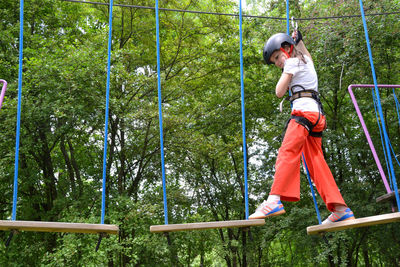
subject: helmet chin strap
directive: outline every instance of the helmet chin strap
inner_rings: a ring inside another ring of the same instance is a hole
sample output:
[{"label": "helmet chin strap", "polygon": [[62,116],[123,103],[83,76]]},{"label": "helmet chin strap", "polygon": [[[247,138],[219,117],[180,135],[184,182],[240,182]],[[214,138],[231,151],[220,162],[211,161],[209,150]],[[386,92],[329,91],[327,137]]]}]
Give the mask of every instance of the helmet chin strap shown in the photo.
[{"label": "helmet chin strap", "polygon": [[289,58],[291,57],[293,50],[294,46],[292,45],[291,44],[289,53],[283,48],[281,46],[280,50]]}]

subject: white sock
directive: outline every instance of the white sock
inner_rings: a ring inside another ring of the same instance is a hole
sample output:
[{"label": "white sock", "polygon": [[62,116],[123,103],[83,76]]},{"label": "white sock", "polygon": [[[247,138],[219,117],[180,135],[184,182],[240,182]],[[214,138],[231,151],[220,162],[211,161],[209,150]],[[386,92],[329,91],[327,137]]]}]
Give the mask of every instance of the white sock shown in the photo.
[{"label": "white sock", "polygon": [[267,203],[273,202],[280,201],[280,195],[269,195],[267,199]]},{"label": "white sock", "polygon": [[341,205],[335,205],[334,210],[334,212],[340,212],[338,213],[343,212],[347,209],[347,206]]}]

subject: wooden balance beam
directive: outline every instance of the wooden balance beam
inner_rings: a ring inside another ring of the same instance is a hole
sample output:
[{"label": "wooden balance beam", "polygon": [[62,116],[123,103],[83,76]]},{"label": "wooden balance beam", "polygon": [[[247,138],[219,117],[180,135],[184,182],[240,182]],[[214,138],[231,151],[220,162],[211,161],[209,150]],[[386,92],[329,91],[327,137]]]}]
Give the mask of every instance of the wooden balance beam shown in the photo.
[{"label": "wooden balance beam", "polygon": [[27,231],[50,232],[57,232],[95,234],[105,233],[108,234],[118,234],[120,228],[116,225],[104,224],[93,224],[77,223],[55,222],[31,221],[22,221],[4,220],[0,220],[0,230],[6,230]]},{"label": "wooden balance beam", "polygon": [[400,212],[392,213],[362,218],[340,222],[338,222],[327,224],[311,226],[307,227],[307,234],[309,235],[322,234],[326,232],[330,232],[337,231],[354,228],[364,227],[395,222],[400,222]]},{"label": "wooden balance beam", "polygon": [[206,222],[196,223],[174,224],[160,225],[156,225],[150,226],[150,232],[154,233],[161,232],[175,232],[180,231],[203,230],[208,229],[231,228],[240,228],[254,226],[260,226],[265,224],[265,219],[255,219],[253,220],[242,220],[222,221]]},{"label": "wooden balance beam", "polygon": [[376,197],[376,201],[377,203],[381,202],[390,201],[394,201],[395,199],[395,192],[391,192],[389,193],[384,195],[377,198]]}]

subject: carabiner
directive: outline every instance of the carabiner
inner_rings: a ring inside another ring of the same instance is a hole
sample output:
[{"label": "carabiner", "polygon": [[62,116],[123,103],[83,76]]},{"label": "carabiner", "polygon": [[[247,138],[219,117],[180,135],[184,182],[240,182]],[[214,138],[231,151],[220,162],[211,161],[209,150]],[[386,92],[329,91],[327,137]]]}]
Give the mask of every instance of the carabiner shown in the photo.
[{"label": "carabiner", "polygon": [[294,17],[291,17],[291,21],[292,27],[293,27],[296,32],[298,28],[298,23],[294,21]]}]

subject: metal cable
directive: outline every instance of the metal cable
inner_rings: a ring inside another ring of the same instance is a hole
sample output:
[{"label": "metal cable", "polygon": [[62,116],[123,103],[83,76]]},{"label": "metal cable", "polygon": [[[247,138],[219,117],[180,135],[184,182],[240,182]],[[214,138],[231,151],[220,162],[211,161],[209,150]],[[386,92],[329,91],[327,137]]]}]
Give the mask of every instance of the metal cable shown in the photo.
[{"label": "metal cable", "polygon": [[[189,13],[202,14],[213,15],[226,16],[230,16],[239,17],[239,14],[228,13],[210,12],[202,11],[188,10],[178,9],[162,8],[158,9],[163,11],[178,12]],[[363,17],[360,13],[359,15],[354,15],[332,16],[319,17],[301,18],[293,18],[296,20],[301,20],[305,21],[310,20],[318,20],[337,19],[352,18]],[[257,18],[286,21],[288,18],[278,17],[267,16],[253,15],[249,15],[243,14],[242,16],[246,18]],[[147,9],[154,10],[156,7],[142,6],[137,5],[119,4],[114,4],[114,6],[134,8],[141,9]],[[108,6],[108,3],[97,2],[93,2],[77,0],[59,0],[62,1],[67,2],[80,3],[98,5],[103,5]],[[369,14],[365,14],[365,16],[382,16],[400,14],[400,11],[394,11],[390,12],[374,13]]]}]

